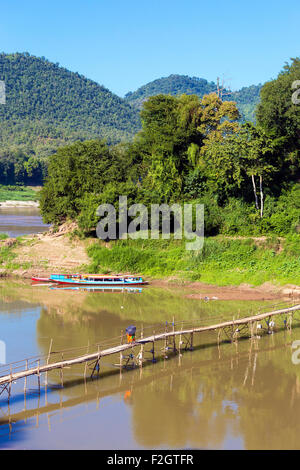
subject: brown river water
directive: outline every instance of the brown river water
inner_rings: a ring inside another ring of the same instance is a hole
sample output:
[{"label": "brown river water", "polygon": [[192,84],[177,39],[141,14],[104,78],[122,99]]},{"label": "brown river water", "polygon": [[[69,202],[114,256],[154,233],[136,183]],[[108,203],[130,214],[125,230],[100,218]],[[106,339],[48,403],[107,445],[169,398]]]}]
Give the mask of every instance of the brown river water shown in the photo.
[{"label": "brown river water", "polygon": [[[37,378],[33,377],[27,382],[28,391],[24,400],[23,379],[12,385],[12,397],[8,406],[6,391],[0,397],[0,448],[37,449],[246,449],[300,449],[300,366],[292,363],[292,342],[300,338],[300,329],[296,314],[291,332],[280,328],[274,334],[261,336],[255,340],[241,339],[236,343],[224,342],[216,346],[216,333],[195,334],[195,350],[162,358],[155,364],[149,361],[141,368],[120,371],[115,365],[119,357],[109,357],[102,360],[99,378],[83,380],[84,364],[63,370],[63,389],[59,370],[48,373],[48,388],[45,392],[43,375],[41,379],[41,394],[37,395]],[[33,286],[28,282],[1,280],[0,285],[0,314],[1,340],[6,344],[6,363],[40,354],[46,355],[52,338],[54,351],[92,344],[116,336],[129,325],[151,329],[153,324],[171,322],[174,315],[176,321],[197,320],[209,323],[238,316],[245,316],[267,306],[272,309],[271,302],[219,301],[207,301],[187,298],[184,290],[148,287],[131,292],[90,291],[51,289],[46,286]],[[158,353],[163,344],[158,343],[156,349]]]},{"label": "brown river water", "polygon": [[43,232],[47,230],[49,226],[44,224],[40,215],[39,209],[34,207],[5,208],[0,206],[0,233],[4,233],[11,237],[15,238],[19,236],[31,234],[39,233]]}]

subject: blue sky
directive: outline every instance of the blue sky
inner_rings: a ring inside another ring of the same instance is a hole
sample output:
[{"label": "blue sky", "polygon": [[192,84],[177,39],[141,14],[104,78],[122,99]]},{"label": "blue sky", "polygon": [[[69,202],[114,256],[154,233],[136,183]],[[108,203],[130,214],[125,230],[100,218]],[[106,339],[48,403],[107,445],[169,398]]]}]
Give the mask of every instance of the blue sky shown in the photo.
[{"label": "blue sky", "polygon": [[28,52],[34,55],[41,56],[94,80],[121,96],[152,80],[175,73],[201,77],[215,81],[217,76],[224,77],[233,90],[275,78],[288,58],[300,55],[300,0],[250,0],[205,1],[199,0],[53,0],[12,0],[0,3],[0,52]]}]

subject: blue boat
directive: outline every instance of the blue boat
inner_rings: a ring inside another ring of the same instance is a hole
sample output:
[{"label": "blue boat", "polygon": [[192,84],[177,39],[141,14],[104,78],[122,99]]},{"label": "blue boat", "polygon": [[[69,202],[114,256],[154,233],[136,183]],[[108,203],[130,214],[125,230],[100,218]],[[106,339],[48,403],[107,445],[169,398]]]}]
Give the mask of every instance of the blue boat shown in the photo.
[{"label": "blue boat", "polygon": [[110,275],[80,274],[63,275],[61,274],[52,274],[49,279],[49,280],[58,284],[85,286],[85,285],[104,286],[120,286],[124,287],[126,286],[143,285],[148,283],[141,278],[143,277],[128,275],[118,275],[114,276]]}]

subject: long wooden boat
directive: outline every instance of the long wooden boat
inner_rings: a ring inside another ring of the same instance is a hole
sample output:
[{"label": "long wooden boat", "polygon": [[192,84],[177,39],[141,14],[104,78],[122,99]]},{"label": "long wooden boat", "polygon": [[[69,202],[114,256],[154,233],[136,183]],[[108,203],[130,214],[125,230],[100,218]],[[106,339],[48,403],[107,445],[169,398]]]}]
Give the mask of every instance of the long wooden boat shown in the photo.
[{"label": "long wooden boat", "polygon": [[31,280],[35,282],[51,282],[55,282],[50,280],[52,279],[49,278],[37,277],[32,277]]},{"label": "long wooden boat", "polygon": [[76,285],[80,286],[87,285],[92,285],[99,286],[103,285],[110,286],[123,286],[144,285],[148,283],[142,279],[142,277],[130,275],[118,275],[114,276],[110,275],[80,274],[66,275],[58,274],[54,274],[50,276],[50,280],[58,284]]}]

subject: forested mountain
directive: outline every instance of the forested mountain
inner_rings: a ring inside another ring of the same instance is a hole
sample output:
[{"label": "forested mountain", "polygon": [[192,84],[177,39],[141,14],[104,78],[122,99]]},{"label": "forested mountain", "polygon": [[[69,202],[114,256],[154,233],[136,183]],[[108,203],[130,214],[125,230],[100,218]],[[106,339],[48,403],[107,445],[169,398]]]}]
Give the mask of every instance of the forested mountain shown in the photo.
[{"label": "forested mountain", "polygon": [[26,181],[26,163],[30,158],[27,182],[37,182],[45,169],[43,157],[54,153],[59,146],[78,140],[93,138],[104,138],[110,143],[115,143],[122,140],[130,140],[140,127],[138,112],[121,98],[113,94],[109,90],[77,73],[71,72],[43,58],[38,58],[25,53],[7,54],[1,53],[0,58],[0,80],[5,82],[6,94],[6,105],[0,105],[0,183],[11,184]]},{"label": "forested mountain", "polygon": [[[203,78],[191,77],[183,75],[177,75],[173,74],[168,77],[161,78],[153,81],[141,87],[134,92],[130,92],[125,95],[125,100],[139,109],[141,108],[143,103],[148,97],[160,94],[169,94],[174,95],[189,94],[195,94],[201,98],[206,94],[217,91],[217,84],[213,82],[209,82]],[[238,91],[232,92],[228,94],[228,90],[224,90],[223,100],[229,100],[236,101],[240,112],[242,115],[244,120],[249,120],[254,121],[255,117],[254,113],[255,108],[259,101],[259,96],[261,85],[253,85],[248,87],[244,87]]]},{"label": "forested mountain", "polygon": [[[200,78],[176,75],[156,80],[140,88],[135,93],[128,93],[124,99],[117,96],[104,87],[93,81],[50,62],[43,57],[38,58],[27,53],[4,54],[0,53],[0,81],[5,81],[6,95],[6,104],[0,104],[0,184],[41,184],[47,172],[47,159],[43,158],[55,153],[59,147],[78,140],[105,139],[109,145],[122,141],[130,141],[141,127],[139,113],[143,103],[148,97],[159,94],[169,94],[173,95],[194,94],[201,97],[217,90],[216,84]],[[228,95],[224,93],[223,100],[235,100],[244,119],[253,121],[255,107],[259,100],[260,86],[253,85]]]}]

